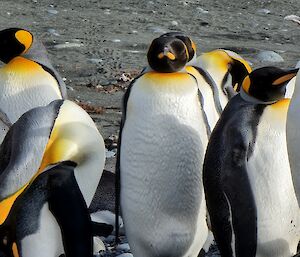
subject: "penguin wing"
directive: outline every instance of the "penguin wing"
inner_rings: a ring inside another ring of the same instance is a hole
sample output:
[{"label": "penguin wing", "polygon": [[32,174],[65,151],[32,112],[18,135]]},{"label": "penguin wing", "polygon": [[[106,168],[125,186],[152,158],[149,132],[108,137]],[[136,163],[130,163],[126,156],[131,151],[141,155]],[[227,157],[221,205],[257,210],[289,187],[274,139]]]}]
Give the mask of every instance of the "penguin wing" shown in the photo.
[{"label": "penguin wing", "polygon": [[209,73],[204,69],[200,67],[196,66],[193,66],[193,68],[195,68],[204,79],[206,82],[210,87],[213,93],[213,97],[215,105],[215,108],[220,116],[223,110],[221,105],[219,93],[217,84],[216,83]]},{"label": "penguin wing", "polygon": [[[215,238],[222,255],[227,256],[241,256],[246,257],[255,256],[257,235],[256,218],[256,208],[247,173],[247,161],[251,136],[245,136],[244,132],[248,130],[249,122],[247,122],[249,109],[248,106],[243,106],[239,103],[240,97],[234,97],[232,101],[228,104],[211,135],[205,157],[203,169],[203,180],[206,197],[207,205]],[[249,128],[250,132],[253,129]]]},{"label": "penguin wing", "polygon": [[59,109],[63,102],[62,100],[55,100],[47,106],[32,109],[21,116],[17,122],[12,125],[5,137],[0,147],[0,201],[13,194],[26,185],[34,176],[38,172],[42,158],[52,130],[53,126],[58,114]]}]

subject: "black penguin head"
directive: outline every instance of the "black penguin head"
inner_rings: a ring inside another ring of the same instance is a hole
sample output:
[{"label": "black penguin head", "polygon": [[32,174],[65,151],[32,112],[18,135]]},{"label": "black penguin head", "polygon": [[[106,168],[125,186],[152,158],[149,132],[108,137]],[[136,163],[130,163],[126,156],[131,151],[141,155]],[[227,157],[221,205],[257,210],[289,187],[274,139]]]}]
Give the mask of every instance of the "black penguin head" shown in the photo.
[{"label": "black penguin head", "polygon": [[229,56],[230,60],[228,67],[228,71],[231,75],[232,79],[232,85],[233,89],[237,92],[239,92],[242,85],[242,83],[244,79],[252,70],[248,62],[239,55],[229,50],[224,50],[225,53]]},{"label": "black penguin head", "polygon": [[179,32],[169,32],[159,36],[162,37],[173,37],[179,39],[183,41],[187,49],[188,55],[188,62],[192,60],[196,54],[196,44],[192,41],[193,40],[184,34],[185,33]]},{"label": "black penguin head", "polygon": [[289,81],[294,77],[295,77],[299,69],[285,70],[280,69],[275,67],[264,67],[255,70],[248,75],[244,80],[242,86],[244,91],[251,96],[261,101],[266,102],[270,102],[279,100],[284,98],[286,90],[286,86]]},{"label": "black penguin head", "polygon": [[28,31],[23,29],[17,28],[11,28],[0,31],[0,60],[5,63],[7,63],[11,60],[17,56],[19,56],[24,53],[31,47],[33,40],[33,35]]}]

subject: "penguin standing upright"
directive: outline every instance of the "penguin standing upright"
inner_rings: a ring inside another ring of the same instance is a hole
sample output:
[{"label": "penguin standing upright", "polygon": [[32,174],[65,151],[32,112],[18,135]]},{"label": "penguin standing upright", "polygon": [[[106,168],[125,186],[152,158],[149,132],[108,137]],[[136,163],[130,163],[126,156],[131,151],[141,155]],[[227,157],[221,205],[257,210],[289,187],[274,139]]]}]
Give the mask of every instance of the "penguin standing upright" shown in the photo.
[{"label": "penguin standing upright", "polygon": [[120,130],[119,145],[116,170],[117,178],[120,177],[120,195],[122,215],[128,241],[134,256],[152,257],[167,256],[178,257],[197,256],[207,238],[206,211],[202,182],[202,165],[204,152],[207,141],[207,129],[199,95],[197,81],[194,76],[187,72],[184,67],[188,61],[187,48],[184,42],[178,38],[171,36],[164,36],[153,40],[147,55],[151,70],[143,73],[133,81],[124,96],[123,109],[123,116]]},{"label": "penguin standing upright", "polygon": [[295,90],[293,91],[293,95],[291,101],[288,112],[287,123],[287,144],[291,169],[295,190],[297,197],[299,206],[300,208],[300,179],[299,172],[300,168],[299,159],[299,144],[300,136],[299,132],[300,126],[299,118],[300,94],[300,72],[298,72],[295,83]]},{"label": "penguin standing upright", "polygon": [[298,242],[300,237],[300,218],[299,209],[292,181],[287,149],[285,129],[289,99],[284,98],[287,82],[296,75],[297,70],[286,71],[273,67],[265,67],[256,70],[249,74],[243,81],[241,92],[230,100],[211,135],[207,149],[203,169],[203,180],[207,206],[215,239],[221,252],[221,257],[289,257],[296,254]]},{"label": "penguin standing upright", "polygon": [[15,252],[13,256],[28,257],[34,257],[43,256],[56,257],[63,253],[67,256],[92,256],[92,230],[90,218],[87,207],[90,203],[102,174],[105,158],[105,149],[103,139],[92,120],[87,113],[73,102],[66,100],[56,100],[46,106],[35,108],[25,113],[10,129],[0,147],[0,234],[1,238],[0,249],[8,253]]},{"label": "penguin standing upright", "polygon": [[[64,82],[48,60],[44,46],[28,31],[20,28],[11,28],[0,31],[0,60],[5,63],[0,69],[0,107],[1,111],[7,118],[11,124],[17,121],[20,116],[27,111],[35,107],[44,106],[56,99],[66,98],[66,88]],[[0,135],[2,140],[7,131],[3,131]]]}]

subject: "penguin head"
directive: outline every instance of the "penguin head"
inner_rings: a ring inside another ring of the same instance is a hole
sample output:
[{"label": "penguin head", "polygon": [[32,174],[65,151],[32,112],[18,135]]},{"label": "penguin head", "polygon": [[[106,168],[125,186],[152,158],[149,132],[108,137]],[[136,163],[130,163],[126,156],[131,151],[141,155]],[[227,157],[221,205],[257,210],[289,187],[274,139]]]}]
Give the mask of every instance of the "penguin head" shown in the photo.
[{"label": "penguin head", "polygon": [[181,70],[195,55],[195,45],[190,39],[179,32],[170,32],[163,35],[153,40],[150,46],[147,54],[148,62],[151,68],[156,71],[166,73],[175,72]]},{"label": "penguin head", "polygon": [[231,85],[234,91],[239,91],[244,78],[249,74],[252,70],[250,66],[246,60],[236,53],[232,51],[223,49],[217,49],[210,52],[205,53],[200,56],[201,65],[205,69],[211,67],[223,76],[222,87],[226,84],[228,79],[228,75],[230,74],[232,79],[231,81]]},{"label": "penguin head", "polygon": [[228,72],[231,74],[232,78],[232,86],[236,92],[239,92],[243,81],[245,77],[251,73],[252,69],[248,62],[235,52],[228,50],[223,50],[230,58],[230,60],[228,64]]},{"label": "penguin head", "polygon": [[189,62],[196,58],[196,44],[193,42],[191,38],[185,35],[184,33],[180,32],[169,32],[159,36],[162,37],[174,37],[183,41],[187,49],[188,55],[188,62]]},{"label": "penguin head", "polygon": [[242,84],[243,91],[249,95],[261,101],[266,102],[271,102],[279,100],[284,98],[286,90],[286,86],[291,79],[296,76],[299,69],[285,70],[275,67],[263,67],[258,69],[257,69],[250,73],[244,80]]},{"label": "penguin head", "polygon": [[0,60],[5,63],[7,63],[14,58],[23,54],[26,53],[31,46],[33,41],[33,35],[28,31],[23,29],[17,28],[11,28],[0,31]]}]

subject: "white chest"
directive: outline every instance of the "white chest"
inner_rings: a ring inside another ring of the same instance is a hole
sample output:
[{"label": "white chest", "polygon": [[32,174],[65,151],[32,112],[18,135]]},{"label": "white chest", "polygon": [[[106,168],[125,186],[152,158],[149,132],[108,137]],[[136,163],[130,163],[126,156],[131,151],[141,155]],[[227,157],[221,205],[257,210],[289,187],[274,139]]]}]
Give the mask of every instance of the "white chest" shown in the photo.
[{"label": "white chest", "polygon": [[264,112],[259,123],[254,151],[248,162],[248,173],[257,208],[257,223],[258,243],[257,256],[272,256],[276,257],[285,256],[290,256],[295,254],[300,234],[300,223],[299,210],[292,181],[290,168],[287,151],[285,127],[286,121],[286,114],[274,112],[271,107],[267,107]]},{"label": "white chest", "polygon": [[[121,153],[121,204],[125,226],[130,242],[138,246],[134,247],[139,256],[151,256],[151,251],[159,252],[160,246],[156,240],[161,240],[169,250],[178,252],[171,256],[176,256],[181,251],[187,251],[193,241],[199,218],[205,220],[205,210],[199,206],[204,203],[202,181],[202,167],[204,152],[207,142],[206,129],[202,117],[201,107],[198,99],[196,83],[192,79],[191,83],[166,85],[165,87],[151,83],[134,85],[131,91],[127,106],[126,121],[122,132]],[[155,245],[154,249],[142,250],[137,242],[143,240],[150,245]],[[169,241],[172,237],[172,243],[176,242],[176,247],[171,246]],[[137,232],[135,228],[139,228],[138,237],[134,236]],[[202,229],[203,235],[207,232]]]},{"label": "white chest", "polygon": [[33,62],[27,60],[24,58],[18,57],[0,69],[0,106],[3,112],[5,112],[10,121],[13,123],[25,112],[35,107],[49,104],[53,100],[62,98],[59,89],[57,81],[50,74],[46,72],[38,65]]}]

